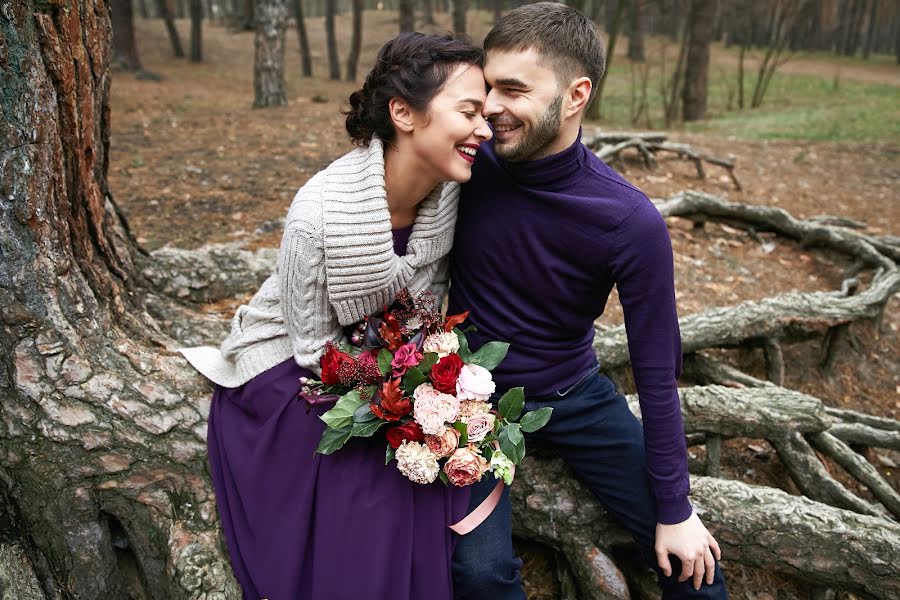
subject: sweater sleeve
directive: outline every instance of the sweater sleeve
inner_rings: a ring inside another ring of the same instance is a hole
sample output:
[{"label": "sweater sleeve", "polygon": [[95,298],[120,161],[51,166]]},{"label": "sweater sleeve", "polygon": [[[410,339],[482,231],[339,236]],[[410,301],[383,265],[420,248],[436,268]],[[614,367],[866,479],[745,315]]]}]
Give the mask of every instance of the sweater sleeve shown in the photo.
[{"label": "sweater sleeve", "polygon": [[687,450],[677,386],[682,364],[681,343],[675,302],[673,257],[671,243],[665,221],[649,200],[642,198],[638,206],[620,225],[615,238],[612,268],[624,313],[629,352],[643,419],[647,468],[655,491],[659,522],[666,524],[680,523],[690,517],[692,509],[687,496],[690,488],[687,466]]},{"label": "sweater sleeve", "polygon": [[283,236],[278,259],[278,277],[283,319],[290,338],[295,361],[301,366],[319,373],[318,363],[327,342],[331,341],[335,330],[340,328],[331,322],[333,313],[328,300],[325,281],[324,253],[312,226],[301,221],[295,221],[288,225]]}]

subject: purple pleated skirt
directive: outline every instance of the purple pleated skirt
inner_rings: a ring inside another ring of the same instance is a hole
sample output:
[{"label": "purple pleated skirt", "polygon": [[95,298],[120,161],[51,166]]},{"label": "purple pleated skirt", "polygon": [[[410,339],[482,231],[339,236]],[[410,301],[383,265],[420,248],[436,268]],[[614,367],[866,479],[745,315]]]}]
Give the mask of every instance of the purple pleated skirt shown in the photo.
[{"label": "purple pleated skirt", "polygon": [[311,374],[289,359],[235,389],[218,387],[214,392],[208,426],[208,451],[217,504],[234,573],[247,600],[452,600],[451,560],[456,535],[447,526],[465,517],[469,502],[469,488],[444,487],[440,482],[425,486],[409,482],[393,465],[384,465],[385,441],[381,431],[371,438],[355,438],[333,456],[314,454],[325,424],[318,418],[333,405],[310,407],[298,397],[300,376]]}]

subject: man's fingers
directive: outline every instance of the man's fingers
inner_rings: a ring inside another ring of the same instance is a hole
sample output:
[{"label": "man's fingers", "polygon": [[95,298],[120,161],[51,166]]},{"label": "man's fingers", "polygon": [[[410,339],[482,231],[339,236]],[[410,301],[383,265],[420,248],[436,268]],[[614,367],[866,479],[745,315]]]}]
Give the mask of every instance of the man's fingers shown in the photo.
[{"label": "man's fingers", "polygon": [[671,564],[668,557],[668,552],[661,550],[657,550],[656,553],[657,555],[658,565],[665,575],[667,577],[671,576],[672,573]]},{"label": "man's fingers", "polygon": [[706,581],[707,585],[712,585],[714,580],[715,574],[715,560],[713,557],[711,550],[708,547],[705,553]]},{"label": "man's fingers", "polygon": [[694,566],[695,560],[691,559],[682,558],[682,571],[678,579],[679,582],[683,582],[688,580],[692,575],[694,570]]},{"label": "man's fingers", "polygon": [[709,545],[712,550],[714,556],[717,561],[721,561],[721,551],[719,545],[717,541],[714,537],[710,536],[710,540]]},{"label": "man's fingers", "polygon": [[693,582],[693,586],[695,590],[699,590],[703,580],[704,572],[705,568],[704,557],[700,557],[694,561]]}]

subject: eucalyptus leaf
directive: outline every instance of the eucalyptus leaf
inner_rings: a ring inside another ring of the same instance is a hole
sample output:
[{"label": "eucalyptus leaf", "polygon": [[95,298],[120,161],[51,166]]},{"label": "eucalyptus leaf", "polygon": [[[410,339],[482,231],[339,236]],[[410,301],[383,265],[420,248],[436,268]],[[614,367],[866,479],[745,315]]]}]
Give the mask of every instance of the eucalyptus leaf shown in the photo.
[{"label": "eucalyptus leaf", "polygon": [[497,367],[503,361],[507,354],[509,347],[509,343],[493,341],[483,345],[479,350],[472,354],[468,362],[474,364],[481,366],[489,371]]},{"label": "eucalyptus leaf", "polygon": [[365,402],[357,408],[352,417],[352,423],[362,423],[372,421],[378,418],[371,410],[371,406],[369,402]]},{"label": "eucalyptus leaf", "polygon": [[322,415],[320,419],[324,421],[329,428],[334,429],[339,429],[351,425],[354,413],[363,404],[367,402],[360,397],[360,393],[354,390],[343,396],[338,400],[334,407]]},{"label": "eucalyptus leaf", "polygon": [[[501,429],[498,438],[502,452],[515,464],[519,464],[525,453],[524,443],[516,444],[511,438],[511,430],[515,425],[508,425]],[[521,433],[516,426],[515,428],[520,438]]]},{"label": "eucalyptus leaf", "polygon": [[351,438],[351,425],[346,426],[338,429],[326,428],[323,433],[317,448],[315,452],[327,455],[331,454],[341,448]]},{"label": "eucalyptus leaf", "polygon": [[552,407],[544,407],[537,410],[525,413],[519,424],[523,432],[533,433],[547,424],[551,416],[553,409]]},{"label": "eucalyptus leaf", "polygon": [[515,387],[507,391],[501,398],[498,404],[498,407],[501,417],[509,421],[515,421],[520,416],[524,406],[525,397],[523,387]]}]

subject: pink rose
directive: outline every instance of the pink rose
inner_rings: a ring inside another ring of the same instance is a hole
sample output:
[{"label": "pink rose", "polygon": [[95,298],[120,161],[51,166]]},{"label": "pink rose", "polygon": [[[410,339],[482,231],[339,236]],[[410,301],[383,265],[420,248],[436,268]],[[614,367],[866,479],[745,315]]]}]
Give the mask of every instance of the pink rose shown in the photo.
[{"label": "pink rose", "polygon": [[391,363],[393,376],[398,377],[404,375],[409,368],[417,365],[423,359],[423,354],[418,351],[415,344],[407,344],[402,346],[397,350]]},{"label": "pink rose", "polygon": [[446,427],[443,433],[435,435],[425,435],[425,443],[430,450],[439,458],[444,458],[451,455],[457,448],[459,443],[460,435],[459,431],[451,427]]},{"label": "pink rose", "polygon": [[495,423],[495,415],[488,413],[480,413],[467,417],[466,422],[468,429],[468,442],[480,442],[492,431]]},{"label": "pink rose", "polygon": [[445,428],[445,423],[455,421],[459,412],[459,402],[454,396],[436,391],[430,384],[422,384],[414,391],[414,417],[421,427],[425,434],[434,435],[442,434]]},{"label": "pink rose", "polygon": [[462,368],[457,379],[457,398],[460,400],[473,400],[484,401],[488,400],[495,390],[495,384],[492,380],[491,373],[486,369],[478,365],[467,364]]},{"label": "pink rose", "polygon": [[457,449],[450,457],[444,466],[444,471],[450,482],[454,485],[461,487],[470,485],[480,480],[482,476],[489,466],[487,461],[477,452],[469,447]]}]

